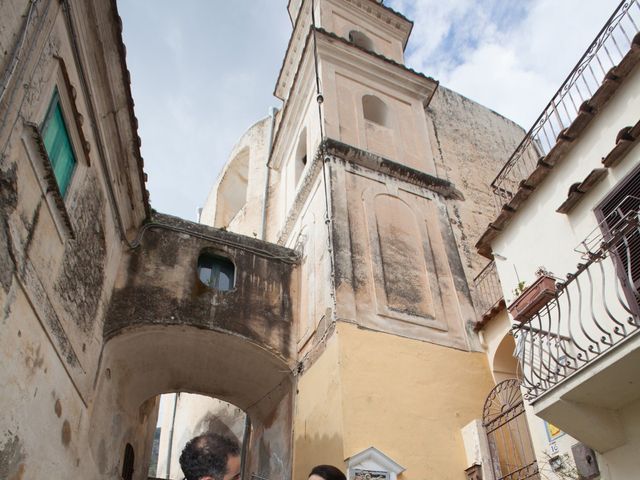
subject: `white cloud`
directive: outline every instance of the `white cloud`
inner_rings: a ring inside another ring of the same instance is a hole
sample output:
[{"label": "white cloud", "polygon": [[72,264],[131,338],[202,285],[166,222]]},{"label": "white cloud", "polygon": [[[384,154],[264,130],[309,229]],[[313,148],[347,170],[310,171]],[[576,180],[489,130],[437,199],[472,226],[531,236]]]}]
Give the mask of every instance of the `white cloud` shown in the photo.
[{"label": "white cloud", "polygon": [[[270,106],[279,104],[272,93],[291,29],[285,0],[183,1],[178,4],[169,0],[140,1],[119,0],[134,96],[153,207],[161,211],[193,219],[236,141],[248,127],[266,115]],[[439,80],[442,84],[489,107],[528,128],[544,107],[616,6],[619,0],[386,0],[385,3],[414,20],[414,27],[407,51],[407,65]]]},{"label": "white cloud", "polygon": [[444,85],[510,118],[528,128],[540,113],[616,7],[619,0],[538,0],[516,1],[494,0],[457,0],[446,2],[431,0],[387,0],[387,4],[401,11],[411,11],[415,21],[414,30],[407,49],[407,65],[436,78]]}]

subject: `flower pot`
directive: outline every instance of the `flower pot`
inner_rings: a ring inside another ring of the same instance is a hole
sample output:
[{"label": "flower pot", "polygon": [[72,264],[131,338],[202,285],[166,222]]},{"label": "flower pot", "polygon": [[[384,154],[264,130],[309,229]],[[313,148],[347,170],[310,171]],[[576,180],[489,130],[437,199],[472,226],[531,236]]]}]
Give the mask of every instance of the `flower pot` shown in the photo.
[{"label": "flower pot", "polygon": [[538,278],[533,284],[524,290],[520,296],[511,303],[508,308],[509,312],[515,320],[522,323],[526,322],[546,304],[550,300],[555,297],[556,287],[556,282],[554,278],[544,275]]}]

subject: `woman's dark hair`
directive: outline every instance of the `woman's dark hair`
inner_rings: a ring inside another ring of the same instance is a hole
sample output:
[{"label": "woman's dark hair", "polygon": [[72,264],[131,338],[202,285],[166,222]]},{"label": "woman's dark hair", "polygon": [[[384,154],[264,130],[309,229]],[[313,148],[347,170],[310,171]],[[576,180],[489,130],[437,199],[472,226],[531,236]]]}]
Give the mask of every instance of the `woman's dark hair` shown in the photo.
[{"label": "woman's dark hair", "polygon": [[218,480],[222,480],[226,472],[228,457],[239,455],[240,451],[238,443],[234,440],[217,434],[208,433],[196,437],[189,441],[184,448],[179,459],[181,467],[185,476],[186,480],[198,480],[204,476],[210,476]]},{"label": "woman's dark hair", "polygon": [[313,468],[308,476],[315,475],[319,476],[326,480],[346,480],[346,477],[344,473],[336,467],[331,465],[318,465]]}]

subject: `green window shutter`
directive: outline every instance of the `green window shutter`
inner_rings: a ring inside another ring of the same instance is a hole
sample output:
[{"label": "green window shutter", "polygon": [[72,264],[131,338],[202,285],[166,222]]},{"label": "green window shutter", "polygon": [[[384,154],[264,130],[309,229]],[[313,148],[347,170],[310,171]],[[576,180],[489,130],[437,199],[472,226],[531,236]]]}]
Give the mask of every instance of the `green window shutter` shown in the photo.
[{"label": "green window shutter", "polygon": [[42,130],[45,148],[50,159],[57,183],[61,193],[64,196],[66,192],[76,165],[76,161],[71,144],[68,132],[64,120],[57,91],[56,91],[50,107]]}]

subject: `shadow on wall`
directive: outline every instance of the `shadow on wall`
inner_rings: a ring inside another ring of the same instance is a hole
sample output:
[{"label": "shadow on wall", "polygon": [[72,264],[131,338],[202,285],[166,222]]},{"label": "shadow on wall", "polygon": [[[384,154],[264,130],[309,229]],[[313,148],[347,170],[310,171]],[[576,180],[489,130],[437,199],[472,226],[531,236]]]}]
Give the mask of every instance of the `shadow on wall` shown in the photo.
[{"label": "shadow on wall", "polygon": [[334,465],[340,469],[346,474],[346,468],[343,456],[344,455],[342,438],[336,435],[331,436],[321,435],[310,435],[305,432],[301,436],[295,437],[294,442],[295,456],[293,478],[302,480],[307,478],[312,468],[317,465],[324,464]]}]

